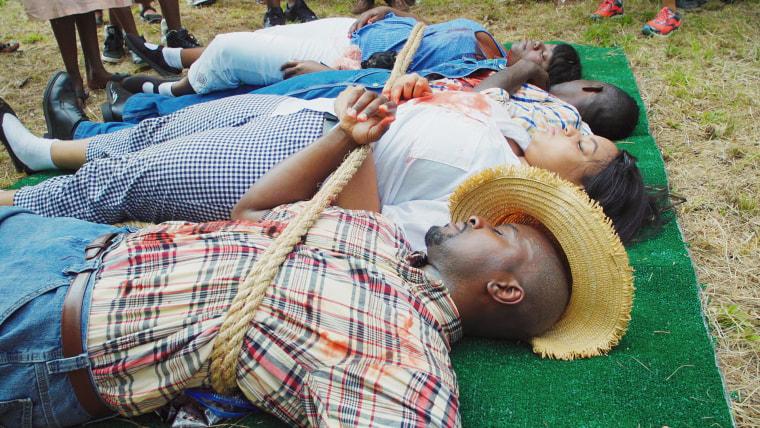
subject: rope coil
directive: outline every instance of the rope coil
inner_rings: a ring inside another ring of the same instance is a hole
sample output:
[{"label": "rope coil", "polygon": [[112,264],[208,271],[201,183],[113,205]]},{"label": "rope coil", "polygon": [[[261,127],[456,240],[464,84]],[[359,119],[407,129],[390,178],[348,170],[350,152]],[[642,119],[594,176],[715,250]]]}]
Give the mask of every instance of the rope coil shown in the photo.
[{"label": "rope coil", "polygon": [[[255,262],[245,281],[240,285],[216,338],[211,356],[210,376],[213,388],[219,393],[226,394],[233,392],[236,387],[236,368],[243,339],[259,305],[266,293],[268,286],[277,274],[280,266],[323,211],[342,190],[364,161],[371,151],[371,145],[362,145],[353,150],[317,193],[294,218],[272,244]],[[389,90],[395,80],[406,72],[421,41],[426,26],[419,21],[412,30],[408,39],[398,56],[390,76],[386,83],[383,92]]]}]

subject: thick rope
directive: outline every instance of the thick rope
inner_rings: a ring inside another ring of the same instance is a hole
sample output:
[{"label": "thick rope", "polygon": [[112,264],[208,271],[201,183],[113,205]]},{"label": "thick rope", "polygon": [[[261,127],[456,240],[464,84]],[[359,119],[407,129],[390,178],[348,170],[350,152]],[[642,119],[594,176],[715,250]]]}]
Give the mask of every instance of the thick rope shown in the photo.
[{"label": "thick rope", "polygon": [[396,61],[390,75],[385,84],[383,91],[384,92],[388,91],[399,77],[405,74],[422,40],[426,25],[418,21],[417,23],[413,28],[404,46],[397,56]]},{"label": "thick rope", "polygon": [[[238,287],[238,291],[227,313],[226,319],[221,326],[212,350],[210,373],[212,385],[216,391],[225,394],[233,392],[236,387],[236,369],[240,350],[249,325],[271,282],[277,274],[280,266],[323,211],[335,198],[353,176],[371,151],[371,145],[362,145],[353,150],[317,193],[285,228],[272,244],[255,262],[245,281]],[[398,56],[391,75],[386,83],[386,89],[401,75],[406,71],[416,50],[420,43],[425,25],[419,22],[413,29],[407,42]]]}]

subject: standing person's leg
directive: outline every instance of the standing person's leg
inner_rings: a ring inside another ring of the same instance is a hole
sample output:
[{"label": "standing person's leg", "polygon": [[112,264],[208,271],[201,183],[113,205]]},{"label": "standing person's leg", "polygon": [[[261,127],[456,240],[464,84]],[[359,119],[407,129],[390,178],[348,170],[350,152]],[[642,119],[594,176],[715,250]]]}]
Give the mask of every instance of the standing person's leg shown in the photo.
[{"label": "standing person's leg", "polygon": [[122,7],[118,8],[109,8],[109,14],[112,24],[117,25],[122,31],[124,33],[139,35],[139,33],[130,7]]},{"label": "standing person's leg", "polygon": [[652,35],[667,36],[669,35],[680,27],[682,21],[680,12],[676,11],[676,0],[663,0],[661,9],[657,16],[652,20],[646,23],[642,28],[642,33],[646,35]]},{"label": "standing person's leg", "polygon": [[158,14],[156,10],[152,5],[153,0],[136,0],[136,3],[140,4],[140,8],[139,13],[142,19],[146,22],[150,24],[156,24],[160,23],[163,18],[161,14]]},{"label": "standing person's leg", "polygon": [[101,61],[98,38],[93,13],[89,13],[74,15],[82,49],[84,55],[88,87],[98,89],[104,88],[107,82],[113,78],[114,74],[108,72],[104,67]]},{"label": "standing person's leg", "polygon": [[[109,8],[109,14],[112,25],[106,28],[106,35],[105,44],[102,57],[103,61],[113,62],[106,58],[114,57],[119,53],[124,54],[124,35],[131,34],[139,38],[144,41],[143,37],[139,35],[132,11],[129,7],[122,7],[120,8]],[[134,52],[130,50],[130,54],[132,63],[141,67],[148,67],[149,65],[139,56]],[[109,55],[106,53],[109,49],[115,53]],[[114,26],[113,30],[109,29]],[[118,62],[121,60],[121,55]]]},{"label": "standing person's leg", "polygon": [[182,28],[181,23],[181,19],[178,0],[159,0],[159,2],[163,15],[168,30],[178,30]]},{"label": "standing person's leg", "polygon": [[65,69],[72,79],[82,106],[87,96],[84,87],[83,79],[80,73],[76,40],[76,28],[74,16],[66,16],[59,18],[51,19],[50,24],[59,47],[60,52],[63,60]]},{"label": "standing person's leg", "polygon": [[[188,32],[186,28],[182,27],[179,6],[179,0],[159,0],[160,5],[166,25],[165,40],[165,44],[170,47],[183,48],[192,48],[202,46],[193,35]],[[162,32],[164,30],[162,22]]]}]

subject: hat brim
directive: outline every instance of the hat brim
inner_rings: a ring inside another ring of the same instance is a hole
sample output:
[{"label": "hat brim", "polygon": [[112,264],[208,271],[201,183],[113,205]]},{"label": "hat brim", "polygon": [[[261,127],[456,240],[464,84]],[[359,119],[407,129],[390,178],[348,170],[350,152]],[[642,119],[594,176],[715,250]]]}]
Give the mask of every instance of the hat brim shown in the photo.
[{"label": "hat brim", "polygon": [[532,167],[506,165],[488,169],[466,180],[450,198],[451,221],[465,221],[472,215],[482,216],[496,225],[504,223],[507,218],[511,222],[530,224],[530,220],[522,221],[521,216],[527,215],[537,220],[549,230],[566,255],[572,278],[572,289],[569,304],[560,319],[545,333],[531,339],[534,352],[544,357],[568,360],[604,354],[617,344],[627,330],[633,303],[633,277],[627,254],[609,219],[605,216],[601,207],[590,199],[580,188],[548,171]]}]

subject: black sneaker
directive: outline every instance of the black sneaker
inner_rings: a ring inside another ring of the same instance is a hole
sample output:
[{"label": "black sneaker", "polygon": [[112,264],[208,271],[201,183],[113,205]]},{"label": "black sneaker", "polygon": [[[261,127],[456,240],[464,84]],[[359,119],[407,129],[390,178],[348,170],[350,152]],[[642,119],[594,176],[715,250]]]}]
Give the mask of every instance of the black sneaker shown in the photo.
[{"label": "black sneaker", "polygon": [[115,64],[121,62],[124,55],[124,38],[120,30],[112,25],[104,27],[105,38],[104,47],[101,56],[102,61]]},{"label": "black sneaker", "polygon": [[163,47],[161,46],[150,43],[146,43],[142,38],[133,34],[127,34],[125,37],[126,44],[129,49],[146,62],[156,71],[163,76],[175,76],[180,74],[182,70],[180,69],[169,66],[164,59],[162,53]]},{"label": "black sneaker", "polygon": [[691,10],[701,8],[701,6],[707,3],[707,0],[676,0],[676,9]]},{"label": "black sneaker", "polygon": [[121,122],[123,119],[122,114],[123,108],[126,102],[133,94],[123,88],[121,84],[117,82],[108,82],[105,89],[107,100],[101,107],[101,111],[105,122]]},{"label": "black sneaker", "polygon": [[303,0],[297,0],[291,8],[289,4],[285,12],[285,17],[289,20],[295,22],[307,22],[319,19],[315,14],[306,4]]},{"label": "black sneaker", "polygon": [[166,33],[166,43],[167,47],[178,48],[191,48],[202,47],[202,46],[193,35],[188,32],[183,26],[178,30],[171,30]]},{"label": "black sneaker", "polygon": [[161,84],[169,82],[175,82],[181,80],[178,78],[163,78],[147,75],[135,75],[127,78],[122,82],[121,86],[124,90],[133,94],[144,92],[143,85],[147,82],[152,84],[153,88],[153,93],[158,94],[159,92],[158,88]]},{"label": "black sneaker", "polygon": [[268,9],[265,14],[263,20],[263,24],[265,28],[271,27],[279,25],[286,25],[286,18],[284,13],[280,7],[274,7]]}]

